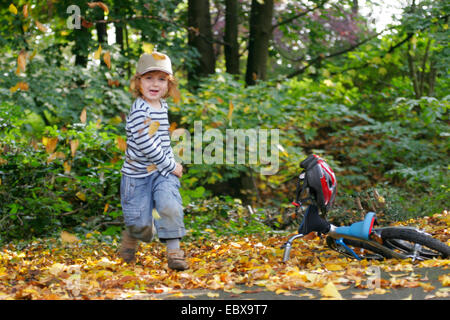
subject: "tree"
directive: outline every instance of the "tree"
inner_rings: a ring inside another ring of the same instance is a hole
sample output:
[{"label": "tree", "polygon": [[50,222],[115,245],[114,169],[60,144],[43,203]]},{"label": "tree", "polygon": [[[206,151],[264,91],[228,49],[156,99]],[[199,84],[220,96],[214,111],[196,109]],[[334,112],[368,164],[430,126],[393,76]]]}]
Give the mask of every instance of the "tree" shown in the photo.
[{"label": "tree", "polygon": [[191,85],[195,86],[195,82],[201,77],[206,76],[215,72],[215,58],[211,26],[211,21],[209,0],[188,0],[188,27],[189,31],[188,44],[198,50],[199,56],[197,65],[188,71],[188,78]]},{"label": "tree", "polygon": [[226,71],[231,74],[239,74],[239,55],[238,32],[238,15],[239,7],[238,0],[226,0],[225,27],[225,34],[224,38],[225,42],[224,49],[225,57]]},{"label": "tree", "polygon": [[272,20],[274,4],[273,0],[266,0],[262,3],[257,0],[252,0],[250,19],[250,28],[249,45],[247,65],[245,80],[248,85],[254,85],[257,79],[266,80],[266,74],[268,57],[269,41],[272,35]]}]

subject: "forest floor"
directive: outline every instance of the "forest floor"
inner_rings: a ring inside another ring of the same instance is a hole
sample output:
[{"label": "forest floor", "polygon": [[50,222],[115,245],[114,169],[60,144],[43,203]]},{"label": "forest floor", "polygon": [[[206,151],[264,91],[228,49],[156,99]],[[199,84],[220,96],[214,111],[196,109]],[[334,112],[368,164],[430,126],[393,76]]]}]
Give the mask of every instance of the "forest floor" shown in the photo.
[{"label": "forest floor", "polygon": [[[113,238],[108,242],[98,233],[87,234],[83,240],[64,231],[59,239],[46,239],[8,244],[0,248],[0,300],[101,300],[234,299],[280,300],[297,299],[391,299],[427,300],[432,299],[450,299],[450,259],[437,259],[422,261],[403,260],[359,261],[349,259],[327,248],[324,239],[312,234],[295,242],[288,262],[282,263],[283,245],[290,234],[257,234],[249,236],[217,237],[212,229],[209,237],[182,243],[182,247],[187,254],[190,269],[179,272],[168,269],[165,254],[165,246],[157,241],[147,244],[141,242],[135,263],[129,264],[123,262],[118,256],[119,239]],[[416,226],[450,245],[450,214],[444,213],[409,221],[401,224]]]}]

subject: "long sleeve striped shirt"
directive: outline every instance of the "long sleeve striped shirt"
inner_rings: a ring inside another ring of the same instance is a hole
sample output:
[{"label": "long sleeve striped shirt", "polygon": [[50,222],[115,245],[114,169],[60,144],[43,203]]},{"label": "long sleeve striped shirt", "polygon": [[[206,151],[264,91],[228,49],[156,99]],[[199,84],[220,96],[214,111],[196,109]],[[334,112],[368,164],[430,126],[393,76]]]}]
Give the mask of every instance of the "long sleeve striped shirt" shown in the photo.
[{"label": "long sleeve striped shirt", "polygon": [[173,152],[170,144],[168,112],[168,106],[165,100],[161,99],[161,109],[154,108],[142,98],[137,98],[134,102],[127,118],[126,128],[127,138],[127,148],[125,154],[125,160],[121,170],[124,175],[137,178],[145,177],[155,172],[159,171],[163,176],[167,176],[175,169],[176,165]]}]

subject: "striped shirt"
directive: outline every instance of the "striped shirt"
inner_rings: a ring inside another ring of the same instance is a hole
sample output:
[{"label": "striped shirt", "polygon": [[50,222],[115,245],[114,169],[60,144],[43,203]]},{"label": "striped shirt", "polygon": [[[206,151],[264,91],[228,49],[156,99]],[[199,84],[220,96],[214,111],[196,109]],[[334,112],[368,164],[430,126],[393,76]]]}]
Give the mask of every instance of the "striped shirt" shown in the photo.
[{"label": "striped shirt", "polygon": [[125,154],[125,160],[121,170],[124,175],[137,178],[146,177],[153,173],[158,171],[165,177],[175,169],[176,165],[173,152],[170,144],[168,112],[168,105],[164,99],[160,100],[162,108],[158,109],[154,108],[142,98],[137,98],[134,102],[131,108],[126,122],[127,144],[127,148]]}]

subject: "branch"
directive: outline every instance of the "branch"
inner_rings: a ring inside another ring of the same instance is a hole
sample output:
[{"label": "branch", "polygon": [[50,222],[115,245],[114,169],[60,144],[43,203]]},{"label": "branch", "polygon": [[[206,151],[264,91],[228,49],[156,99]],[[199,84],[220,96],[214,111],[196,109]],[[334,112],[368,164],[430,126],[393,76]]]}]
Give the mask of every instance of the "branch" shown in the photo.
[{"label": "branch", "polygon": [[291,17],[276,24],[272,26],[272,30],[273,30],[282,25],[289,23],[294,20],[303,16],[304,16],[310,12],[314,11],[324,6],[329,0],[323,0],[321,3],[312,8],[310,8],[305,11],[303,11]]},{"label": "branch", "polygon": [[297,75],[302,73],[312,65],[319,61],[327,59],[344,54],[345,53],[352,51],[358,47],[377,37],[381,34],[388,30],[391,30],[397,27],[395,26],[386,29],[367,38],[345,49],[340,50],[336,52],[328,54],[329,55],[320,54],[316,57],[308,61],[307,65],[300,69],[295,71],[287,76],[287,78],[291,78]]}]

